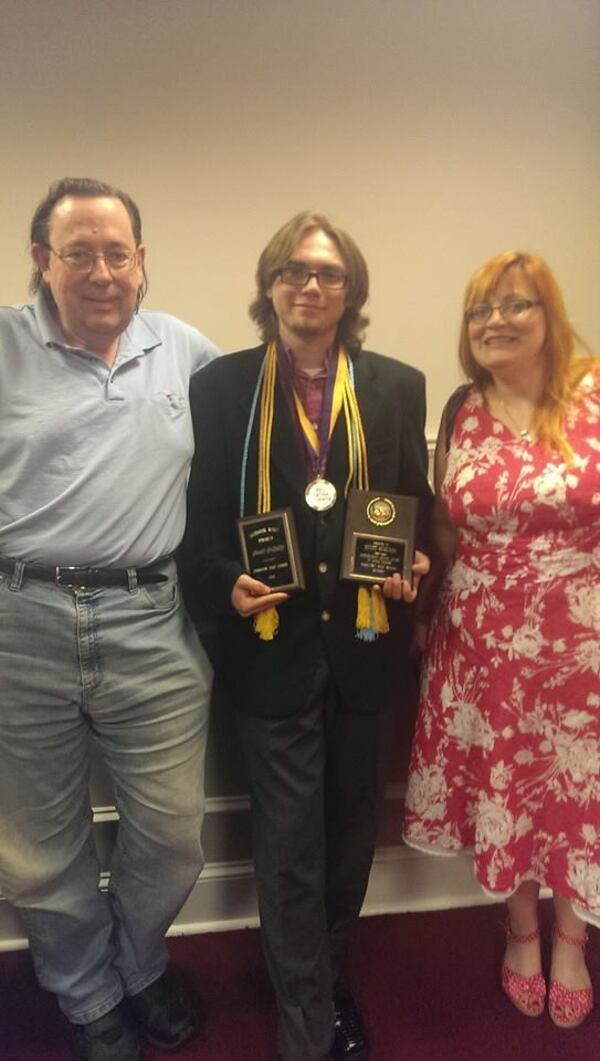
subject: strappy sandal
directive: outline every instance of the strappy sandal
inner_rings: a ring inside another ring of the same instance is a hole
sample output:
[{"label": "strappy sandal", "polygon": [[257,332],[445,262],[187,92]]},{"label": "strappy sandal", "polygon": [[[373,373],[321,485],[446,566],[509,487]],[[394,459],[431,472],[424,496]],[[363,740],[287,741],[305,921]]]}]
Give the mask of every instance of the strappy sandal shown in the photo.
[{"label": "strappy sandal", "polygon": [[[518,973],[504,962],[502,968],[502,988],[515,1007],[524,1015],[534,1017],[540,1016],[544,1009],[546,997],[546,983],[540,972],[527,976]],[[518,934],[513,931],[507,918],[504,926],[508,941],[520,944],[531,944],[540,938],[539,928],[528,934]]]},{"label": "strappy sandal", "polygon": [[[549,1015],[556,1026],[563,1028],[574,1028],[580,1025],[590,1013],[593,1007],[593,987],[571,990],[553,978],[550,983],[548,1003]],[[580,938],[570,936],[562,932],[556,924],[554,930],[555,935],[565,943],[585,950],[588,936],[587,932]]]}]

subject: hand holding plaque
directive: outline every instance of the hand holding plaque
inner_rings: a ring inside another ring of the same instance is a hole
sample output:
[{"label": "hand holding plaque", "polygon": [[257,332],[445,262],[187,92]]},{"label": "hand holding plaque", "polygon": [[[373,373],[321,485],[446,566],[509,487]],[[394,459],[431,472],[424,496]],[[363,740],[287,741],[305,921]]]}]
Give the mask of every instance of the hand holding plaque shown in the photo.
[{"label": "hand holding plaque", "polygon": [[370,584],[380,584],[388,577],[397,572],[410,584],[412,577],[412,565],[414,557],[416,522],[418,503],[417,498],[389,493],[352,489],[348,493],[340,578]]},{"label": "hand holding plaque", "polygon": [[290,507],[261,514],[242,517],[236,521],[240,540],[243,564],[250,575],[273,590],[284,592],[291,592],[305,587],[302,563],[296,533],[293,512]]}]

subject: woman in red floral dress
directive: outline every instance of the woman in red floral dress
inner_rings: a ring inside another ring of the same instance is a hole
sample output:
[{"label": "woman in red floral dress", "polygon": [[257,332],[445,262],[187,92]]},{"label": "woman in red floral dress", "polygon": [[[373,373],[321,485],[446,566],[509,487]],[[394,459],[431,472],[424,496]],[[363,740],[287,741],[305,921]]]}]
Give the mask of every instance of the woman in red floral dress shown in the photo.
[{"label": "woman in red floral dress", "polygon": [[577,338],[567,318],[559,288],[547,265],[533,254],[508,252],[489,260],[475,274],[467,287],[460,351],[461,364],[472,383],[447,403],[436,451],[438,569],[447,572],[427,636],[421,697],[406,799],[405,838],[409,844],[432,853],[450,854],[466,847],[473,849],[476,876],[488,894],[507,900],[507,944],[502,973],[503,988],[520,1011],[533,1017],[543,1012],[547,987],[542,976],[537,908],[540,884],[553,890],[555,914],[548,1008],[553,1021],[562,1027],[576,1027],[593,1007],[591,984],[585,961],[586,922],[600,925],[600,376],[597,359],[576,355]]}]

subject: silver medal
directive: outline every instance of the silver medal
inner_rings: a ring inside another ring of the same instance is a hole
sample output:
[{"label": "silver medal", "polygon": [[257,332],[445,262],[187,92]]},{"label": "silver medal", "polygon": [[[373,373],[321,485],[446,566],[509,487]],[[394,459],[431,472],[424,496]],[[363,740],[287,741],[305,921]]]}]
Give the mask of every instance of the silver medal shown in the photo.
[{"label": "silver medal", "polygon": [[307,484],[305,491],[305,499],[308,506],[315,511],[320,512],[326,511],[332,508],[336,502],[337,492],[335,485],[325,478],[318,476]]}]

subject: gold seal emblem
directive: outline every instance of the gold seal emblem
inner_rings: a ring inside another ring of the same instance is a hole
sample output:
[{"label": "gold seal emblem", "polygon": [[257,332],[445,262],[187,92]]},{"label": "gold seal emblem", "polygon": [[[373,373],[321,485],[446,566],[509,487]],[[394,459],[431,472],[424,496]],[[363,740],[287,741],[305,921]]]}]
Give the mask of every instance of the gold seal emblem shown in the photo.
[{"label": "gold seal emblem", "polygon": [[390,524],[395,519],[396,513],[395,507],[393,503],[389,498],[383,497],[375,497],[369,503],[366,510],[367,517],[372,524],[379,526],[385,526]]}]

